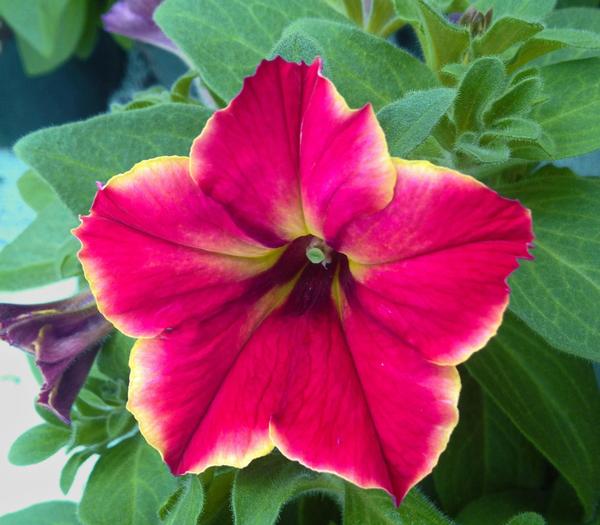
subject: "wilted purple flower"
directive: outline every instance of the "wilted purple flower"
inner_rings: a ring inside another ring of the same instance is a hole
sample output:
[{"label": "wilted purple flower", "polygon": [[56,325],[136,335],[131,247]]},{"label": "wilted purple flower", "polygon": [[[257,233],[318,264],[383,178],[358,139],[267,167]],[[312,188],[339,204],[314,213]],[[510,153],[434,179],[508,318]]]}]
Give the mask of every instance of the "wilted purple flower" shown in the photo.
[{"label": "wilted purple flower", "polygon": [[36,364],[40,370],[44,379],[37,402],[47,407],[66,423],[70,422],[70,410],[86,379],[102,341],[111,331],[112,327],[97,310],[93,297],[88,293],[84,293],[65,300],[50,303],[29,305],[0,304],[0,339],[34,356]]},{"label": "wilted purple flower", "polygon": [[104,27],[107,31],[115,33],[140,41],[154,45],[175,53],[180,54],[177,47],[162,31],[153,20],[153,12],[163,0],[118,0],[102,18]]}]

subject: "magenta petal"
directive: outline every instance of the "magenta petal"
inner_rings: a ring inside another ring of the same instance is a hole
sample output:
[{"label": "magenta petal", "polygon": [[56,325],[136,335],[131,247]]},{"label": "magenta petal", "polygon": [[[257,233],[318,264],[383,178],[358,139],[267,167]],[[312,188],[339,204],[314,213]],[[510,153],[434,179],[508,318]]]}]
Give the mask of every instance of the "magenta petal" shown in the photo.
[{"label": "magenta petal", "polygon": [[82,244],[79,257],[101,312],[126,334],[134,336],[158,335],[161,331],[193,316],[209,315],[244,289],[244,281],[269,267],[277,255],[243,234],[231,221],[220,205],[205,197],[189,176],[187,158],[165,157],[140,163],[127,173],[113,178],[97,195],[90,214],[74,232]]},{"label": "magenta petal", "polygon": [[350,268],[351,277],[347,281],[348,293],[361,305],[372,319],[433,362],[440,364],[457,364],[482,347],[497,331],[508,303],[509,289],[505,281],[518,265],[517,258],[529,258],[528,248],[533,238],[530,213],[517,202],[502,197],[474,179],[424,162],[397,161],[398,177],[394,200],[382,212],[353,221],[341,237],[340,248],[351,257]]},{"label": "magenta petal", "polygon": [[370,106],[356,111],[350,110],[331,82],[320,74],[321,63],[319,59],[311,65],[290,63],[278,58],[260,63],[255,75],[246,79],[241,92],[226,108],[215,113],[193,145],[191,155],[191,173],[205,192],[221,203],[245,232],[268,246],[279,246],[287,241],[310,233],[321,237],[334,238],[343,224],[355,216],[382,208],[392,198],[395,173],[382,132]]}]

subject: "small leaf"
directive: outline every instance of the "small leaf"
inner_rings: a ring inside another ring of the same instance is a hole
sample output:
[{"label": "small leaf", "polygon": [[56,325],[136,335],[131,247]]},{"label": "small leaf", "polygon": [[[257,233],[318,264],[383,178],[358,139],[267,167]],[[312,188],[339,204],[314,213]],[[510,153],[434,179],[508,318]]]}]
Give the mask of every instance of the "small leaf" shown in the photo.
[{"label": "small leaf", "polygon": [[[466,364],[468,370],[496,403],[519,429],[547,458],[572,485],[588,514],[592,512],[600,494],[600,443],[598,439],[598,415],[600,411],[600,396],[591,364],[555,350],[513,314],[508,312],[498,334],[485,349],[473,355]],[[538,510],[534,508],[524,508],[513,511],[528,510]]]},{"label": "small leaf", "polygon": [[481,135],[481,140],[484,144],[489,141],[493,140],[497,138],[502,138],[518,140],[536,140],[541,136],[542,132],[541,126],[534,121],[529,119],[517,117],[510,117],[495,121],[492,127]]},{"label": "small leaf", "polygon": [[461,135],[455,145],[455,151],[468,157],[479,163],[486,164],[495,164],[505,162],[510,158],[510,150],[505,141],[500,141],[490,142],[484,145],[479,143],[475,134],[468,132]]},{"label": "small leaf", "polygon": [[472,130],[478,130],[482,125],[482,115],[488,104],[495,99],[503,92],[505,83],[505,73],[504,66],[500,59],[493,57],[484,57],[473,62],[461,81],[454,104],[454,120],[459,131]]},{"label": "small leaf", "polygon": [[535,34],[545,29],[542,23],[530,22],[522,19],[509,16],[505,16],[501,18],[496,19],[492,26],[480,37],[473,42],[473,48],[478,56],[500,54],[516,44],[525,41]]},{"label": "small leaf", "polygon": [[109,378],[115,380],[120,379],[128,383],[129,373],[129,367],[128,362],[130,352],[135,340],[126,336],[120,332],[115,331],[104,343],[97,357],[96,364],[101,373]]},{"label": "small leaf", "polygon": [[271,53],[271,57],[280,56],[290,62],[304,62],[308,64],[312,63],[317,56],[322,56],[325,54],[320,49],[317,42],[312,39],[309,35],[299,30],[295,31],[287,31],[277,43]]},{"label": "small leaf", "polygon": [[[567,8],[554,11],[547,16],[545,20],[548,27],[553,28],[569,28],[590,31],[600,35],[600,11],[597,7],[598,3],[594,0],[593,5],[594,8],[580,7]],[[582,48],[565,48],[546,55],[535,62],[546,65],[547,64],[580,59],[598,55],[598,50],[589,50]]]},{"label": "small leaf", "polygon": [[95,466],[87,484],[79,508],[79,516],[83,525],[113,525],[117,523],[132,525],[160,525],[158,510],[161,505],[176,488],[176,479],[172,476],[156,451],[146,444],[142,437],[138,435],[120,443],[103,454]]},{"label": "small leaf", "polygon": [[401,99],[386,106],[378,112],[377,116],[386,135],[389,149],[392,155],[405,158],[430,135],[432,130],[444,115],[451,105],[455,95],[455,90],[444,88],[439,88],[411,93]]},{"label": "small leaf", "polygon": [[42,424],[32,428],[21,434],[11,446],[8,456],[10,462],[15,465],[24,466],[38,463],[48,458],[68,444],[71,436],[71,432],[69,428],[46,424]]},{"label": "small leaf", "polygon": [[492,103],[490,107],[485,111],[483,116],[484,120],[488,125],[501,118],[523,115],[527,114],[531,110],[534,103],[540,99],[542,90],[542,82],[537,76],[529,76],[516,83],[500,97]]},{"label": "small leaf", "polygon": [[545,519],[539,514],[531,512],[526,512],[515,516],[508,521],[505,525],[546,525]]},{"label": "small leaf", "polygon": [[79,469],[83,464],[93,453],[87,450],[83,450],[72,454],[62,469],[60,477],[60,488],[63,494],[67,494],[72,486]]},{"label": "small leaf", "polygon": [[79,525],[80,523],[77,517],[77,507],[76,503],[68,501],[47,501],[47,502],[36,504],[29,507],[0,517],[0,525]]},{"label": "small leaf", "polygon": [[527,490],[513,490],[484,495],[480,498],[469,503],[456,517],[457,522],[461,525],[506,525],[506,521],[510,519],[516,514],[522,512],[541,511],[544,505],[544,495],[542,491]]},{"label": "small leaf", "polygon": [[477,0],[471,4],[479,10],[484,12],[491,8],[495,19],[505,16],[510,16],[527,20],[542,20],[547,14],[551,12],[555,5],[556,0]]},{"label": "small leaf", "polygon": [[116,410],[110,413],[106,421],[107,434],[110,439],[114,439],[128,432],[134,426],[134,421],[130,413],[124,409],[122,410]]},{"label": "small leaf", "polygon": [[514,71],[531,61],[539,57],[560,49],[566,48],[588,50],[597,50],[600,55],[600,35],[590,31],[566,28],[546,28],[525,43],[519,50],[509,65],[509,70]]},{"label": "small leaf", "polygon": [[417,34],[428,66],[435,71],[442,69],[445,65],[453,63],[460,63],[469,45],[470,37],[467,29],[450,23],[438,12],[424,0],[418,0],[418,7],[420,19],[416,27]]},{"label": "small leaf", "polygon": [[[194,105],[168,103],[144,109],[103,115],[84,121],[40,130],[26,136],[15,145],[16,154],[35,169],[52,187],[75,215],[87,213],[97,189],[96,181],[106,182],[110,177],[129,170],[136,162],[161,155],[187,155],[193,140],[200,132],[210,113],[207,109]],[[38,239],[44,236],[36,235]]]},{"label": "small leaf", "polygon": [[181,484],[160,509],[159,514],[162,521],[165,525],[197,525],[204,502],[204,493],[202,485],[196,475],[186,475]]}]

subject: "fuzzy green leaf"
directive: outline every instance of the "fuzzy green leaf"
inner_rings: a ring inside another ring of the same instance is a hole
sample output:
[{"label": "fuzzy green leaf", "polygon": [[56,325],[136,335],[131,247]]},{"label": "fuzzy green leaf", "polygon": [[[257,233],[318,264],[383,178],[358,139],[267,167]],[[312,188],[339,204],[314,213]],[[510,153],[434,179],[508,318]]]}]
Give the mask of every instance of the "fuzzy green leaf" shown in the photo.
[{"label": "fuzzy green leaf", "polygon": [[494,57],[485,57],[474,61],[462,79],[458,89],[457,96],[454,102],[454,120],[459,131],[476,130],[483,126],[482,116],[487,106],[503,92],[505,84],[505,69],[501,60]]},{"label": "fuzzy green leaf", "polygon": [[60,488],[63,494],[67,494],[72,486],[79,469],[83,464],[92,454],[92,452],[88,450],[82,450],[71,455],[61,471],[60,480]]},{"label": "fuzzy green leaf", "polygon": [[389,150],[392,155],[405,158],[430,135],[433,129],[449,108],[455,96],[455,91],[447,88],[438,88],[410,93],[403,98],[386,106],[378,112],[377,116],[386,136]]},{"label": "fuzzy green leaf", "polygon": [[317,492],[329,495],[343,508],[344,525],[402,525],[406,523],[418,523],[424,525],[451,525],[450,521],[442,514],[416,490],[411,491],[400,506],[396,508],[389,495],[379,490],[363,490],[333,475],[314,472],[276,453],[254,461],[246,468],[237,473],[232,493],[232,501],[236,525],[271,525],[275,523],[282,508],[289,501],[303,494]]},{"label": "fuzzy green leaf", "polygon": [[521,321],[513,313],[507,313],[498,334],[485,349],[475,354],[466,364],[468,370],[497,404],[520,430],[547,458],[573,486],[588,513],[593,510],[600,496],[600,440],[598,440],[600,416],[600,396],[591,365],[584,361],[557,351]]},{"label": "fuzzy green leaf", "polygon": [[531,22],[510,16],[504,16],[493,23],[489,30],[485,32],[482,36],[474,40],[473,44],[473,48],[478,56],[487,55],[500,54],[516,44],[525,41],[535,34],[543,30],[543,24],[536,22]]},{"label": "fuzzy green leaf", "polygon": [[12,464],[21,466],[35,464],[45,460],[54,454],[68,443],[70,439],[71,433],[69,428],[46,424],[42,424],[32,428],[21,434],[11,446],[8,456],[9,460]]},{"label": "fuzzy green leaf", "polygon": [[38,286],[52,282],[77,274],[79,270],[78,266],[68,267],[64,265],[69,256],[75,252],[76,246],[70,230],[78,224],[74,216],[57,198],[41,210],[32,223],[28,226],[11,242],[2,248],[0,252],[0,290],[16,290]]},{"label": "fuzzy green leaf", "polygon": [[463,55],[467,51],[470,40],[469,32],[466,28],[452,24],[448,21],[433,7],[423,0],[418,0],[419,20],[415,27],[427,64],[435,71],[442,69],[445,65],[457,62],[462,62]]},{"label": "fuzzy green leaf", "polygon": [[16,154],[35,169],[54,189],[60,197],[75,214],[87,213],[97,189],[95,181],[105,182],[112,176],[129,170],[135,163],[153,157],[165,155],[188,155],[192,141],[200,132],[210,114],[208,110],[199,106],[183,104],[162,104],[145,109],[103,115],[81,122],[43,129],[26,136],[15,145]]},{"label": "fuzzy green leaf", "polygon": [[[541,68],[541,76],[544,87],[544,93],[549,96],[549,100],[535,108],[531,117],[537,121],[556,144],[554,158],[564,158],[584,154],[600,148],[600,121],[597,117],[600,112],[600,83],[599,79],[600,65],[600,57],[548,65]],[[568,87],[564,84],[568,78]]]},{"label": "fuzzy green leaf", "polygon": [[[305,19],[292,24],[284,33],[284,38],[297,32],[314,42],[314,49],[321,51],[324,62],[324,74],[330,78],[351,107],[358,107],[370,102],[376,110],[396,100],[409,92],[436,87],[438,83],[430,70],[421,62],[408,53],[385,41],[347,25],[321,20],[313,20]],[[377,60],[373,60],[373,56],[377,56]]]},{"label": "fuzzy green leaf", "polygon": [[520,432],[467,372],[463,369],[461,373],[461,381],[462,385],[459,406],[460,419],[458,425],[452,434],[448,446],[442,454],[433,474],[436,490],[445,511],[453,516],[468,503],[486,494],[516,488],[540,488],[543,484],[546,464],[542,456]]},{"label": "fuzzy green leaf", "polygon": [[455,151],[458,153],[475,160],[476,163],[487,164],[496,164],[506,162],[510,157],[510,150],[505,141],[495,141],[484,144],[478,143],[478,137],[474,134],[469,132],[461,135],[455,145]]},{"label": "fuzzy green leaf", "polygon": [[576,177],[567,170],[549,167],[517,183],[496,185],[495,189],[506,196],[518,199],[532,210],[535,237],[533,254],[536,260],[521,262],[521,267],[511,278],[511,310],[556,347],[564,351],[589,359],[600,361],[600,319],[595,309],[600,302],[600,177]]},{"label": "fuzzy green leaf", "polygon": [[0,525],[79,525],[80,523],[77,517],[77,507],[76,503],[68,501],[47,501],[47,502],[36,504],[29,507],[0,517]]},{"label": "fuzzy green leaf", "polygon": [[510,61],[509,70],[514,71],[531,61],[537,58],[561,49],[578,50],[593,50],[595,56],[600,54],[600,34],[584,30],[565,28],[547,28],[537,34],[523,45],[518,51],[514,58]]},{"label": "fuzzy green leaf", "polygon": [[252,74],[260,60],[267,57],[274,45],[280,38],[285,27],[295,20],[305,17],[324,18],[349,23],[345,17],[322,0],[273,0],[267,3],[260,0],[166,0],[155,13],[155,19],[168,36],[186,53],[208,87],[224,100],[230,100],[241,88],[243,78]]},{"label": "fuzzy green leaf", "polygon": [[536,140],[541,137],[542,131],[541,126],[532,120],[520,117],[510,117],[495,121],[493,126],[481,135],[482,142],[499,138],[519,140]]},{"label": "fuzzy green leaf", "polygon": [[545,519],[539,514],[530,512],[526,512],[515,516],[508,521],[505,525],[546,525]]},{"label": "fuzzy green leaf", "polygon": [[142,437],[138,435],[119,444],[102,455],[93,470],[85,489],[79,509],[79,515],[83,525],[113,525],[117,523],[125,523],[129,525],[157,525],[161,523],[158,514],[159,507],[176,488],[176,478],[172,476],[156,451],[147,444]]},{"label": "fuzzy green leaf", "polygon": [[204,491],[199,479],[196,475],[187,475],[183,480],[178,488],[161,508],[159,512],[159,515],[164,525],[197,525],[204,502]]},{"label": "fuzzy green leaf", "polygon": [[542,20],[547,14],[551,12],[555,5],[556,0],[477,0],[469,2],[475,7],[481,11],[486,11],[492,7],[495,20],[504,16],[510,16],[527,20]]},{"label": "fuzzy green leaf", "polygon": [[525,115],[531,111],[533,104],[540,99],[542,91],[542,83],[539,77],[533,76],[529,76],[516,83],[501,96],[491,104],[488,109],[484,112],[483,118],[487,125],[491,124],[496,120],[503,118],[521,115]]}]

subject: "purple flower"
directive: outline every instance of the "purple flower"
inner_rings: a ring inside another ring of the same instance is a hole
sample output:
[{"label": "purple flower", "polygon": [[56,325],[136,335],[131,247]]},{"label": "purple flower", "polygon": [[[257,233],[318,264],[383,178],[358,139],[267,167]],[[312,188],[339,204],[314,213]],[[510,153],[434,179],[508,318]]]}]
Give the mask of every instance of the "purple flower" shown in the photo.
[{"label": "purple flower", "polygon": [[40,370],[44,379],[37,402],[48,408],[66,423],[70,422],[70,410],[86,379],[103,339],[111,332],[112,327],[97,310],[93,297],[88,293],[84,293],[65,300],[50,303],[29,305],[0,304],[0,339],[34,356],[36,364]]},{"label": "purple flower", "polygon": [[166,36],[153,20],[153,12],[163,0],[118,0],[102,18],[104,27],[107,31],[119,34],[136,40],[154,45],[175,53],[180,54],[179,50],[175,44]]}]

